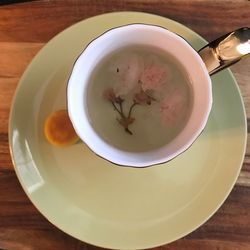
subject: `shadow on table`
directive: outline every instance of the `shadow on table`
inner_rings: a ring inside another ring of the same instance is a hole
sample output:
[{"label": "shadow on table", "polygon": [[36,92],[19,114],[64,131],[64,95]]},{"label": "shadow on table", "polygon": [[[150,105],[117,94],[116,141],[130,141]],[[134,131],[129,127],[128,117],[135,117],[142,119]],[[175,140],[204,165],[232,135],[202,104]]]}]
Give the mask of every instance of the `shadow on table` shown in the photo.
[{"label": "shadow on table", "polygon": [[20,3],[34,1],[36,0],[0,0],[0,6],[3,5],[7,5],[11,4]]}]

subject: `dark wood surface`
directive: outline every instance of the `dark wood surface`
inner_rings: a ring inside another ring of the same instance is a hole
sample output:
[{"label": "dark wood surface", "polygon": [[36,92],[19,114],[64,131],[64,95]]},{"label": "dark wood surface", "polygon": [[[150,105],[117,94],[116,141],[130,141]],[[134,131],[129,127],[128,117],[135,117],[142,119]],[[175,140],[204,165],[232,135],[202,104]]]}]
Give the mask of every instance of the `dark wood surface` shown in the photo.
[{"label": "dark wood surface", "polygon": [[[31,203],[23,191],[16,177],[11,160],[8,147],[8,119],[12,98],[18,82],[21,75],[30,61],[49,39],[65,28],[76,22],[101,13],[126,10],[135,11],[142,11],[161,15],[177,21],[189,27],[207,39],[211,40],[225,33],[243,26],[250,26],[250,1],[244,0],[219,0],[215,1],[209,0],[160,0],[156,1],[150,0],[109,0],[105,1],[97,0],[77,0],[59,1],[48,0],[44,1],[35,1],[3,6],[0,6],[0,249],[16,250],[85,249],[101,249],[81,242],[67,235],[48,222],[36,209]],[[155,249],[175,250],[179,249],[230,250],[245,250],[250,249],[250,147],[248,143],[244,164],[236,185],[226,201],[213,217],[197,230],[182,239],[172,243]],[[246,58],[231,68],[239,84],[245,103],[248,120],[250,125],[250,58]]]}]

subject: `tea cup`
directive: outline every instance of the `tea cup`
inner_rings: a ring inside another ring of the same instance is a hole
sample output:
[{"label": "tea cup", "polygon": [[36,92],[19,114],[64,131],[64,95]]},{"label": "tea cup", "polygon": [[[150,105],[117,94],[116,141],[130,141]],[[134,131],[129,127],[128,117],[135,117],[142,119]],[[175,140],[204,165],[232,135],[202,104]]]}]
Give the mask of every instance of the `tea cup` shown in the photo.
[{"label": "tea cup", "polygon": [[[210,75],[215,73],[236,62],[245,55],[249,54],[250,33],[248,28],[242,28],[224,36],[214,41],[203,48],[199,52],[195,51],[189,43],[183,38],[177,34],[159,26],[146,24],[131,24],[114,28],[108,31],[91,41],[79,56],[74,65],[68,82],[67,91],[67,106],[70,119],[76,132],[82,141],[97,155],[117,165],[141,168],[163,163],[171,160],[187,150],[195,141],[205,128],[212,106],[212,84]],[[98,134],[94,128],[89,118],[87,96],[91,75],[103,59],[121,48],[134,45],[154,47],[172,55],[182,66],[190,79],[192,95],[192,108],[187,121],[184,127],[176,137],[165,145],[155,149],[142,152],[135,152],[128,150],[122,150],[109,143]]]}]

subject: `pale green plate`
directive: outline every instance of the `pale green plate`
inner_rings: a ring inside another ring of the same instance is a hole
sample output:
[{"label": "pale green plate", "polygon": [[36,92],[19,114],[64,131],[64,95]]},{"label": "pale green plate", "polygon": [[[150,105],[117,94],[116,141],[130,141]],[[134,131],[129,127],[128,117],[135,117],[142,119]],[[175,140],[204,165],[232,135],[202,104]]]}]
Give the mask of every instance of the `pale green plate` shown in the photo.
[{"label": "pale green plate", "polygon": [[186,235],[201,225],[219,208],[230,192],[237,178],[241,167],[246,145],[246,119],[243,103],[236,83],[230,71],[226,70],[213,77],[213,108],[206,129],[189,150],[169,163],[144,169],[139,169],[119,167],[99,158],[81,143],[67,148],[57,148],[48,144],[43,135],[43,124],[46,117],[52,111],[66,107],[65,92],[66,84],[73,62],[86,45],[94,38],[112,27],[130,23],[149,23],[160,25],[181,35],[197,49],[204,45],[205,41],[191,30],[169,19],[144,13],[123,12],[102,15],[85,20],[65,30],[50,41],[36,56],[25,72],[19,84],[13,104],[10,120],[9,135],[10,146],[15,170],[24,190],[33,203],[49,221],[65,232],[85,242],[104,247],[122,249],[148,248],[168,243]]}]

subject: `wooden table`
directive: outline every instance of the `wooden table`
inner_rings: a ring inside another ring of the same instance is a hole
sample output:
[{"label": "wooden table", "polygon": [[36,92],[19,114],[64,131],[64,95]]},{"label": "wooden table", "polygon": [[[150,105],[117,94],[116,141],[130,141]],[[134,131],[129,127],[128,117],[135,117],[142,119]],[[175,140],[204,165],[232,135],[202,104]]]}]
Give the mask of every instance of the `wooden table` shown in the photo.
[{"label": "wooden table", "polygon": [[[243,26],[250,26],[250,1],[244,0],[186,0],[164,0],[160,1],[148,0],[108,0],[104,1],[98,0],[85,0],[47,1],[36,1],[10,5],[0,6],[0,249],[16,250],[81,249],[100,249],[79,241],[67,235],[48,222],[36,209],[31,203],[22,189],[16,177],[10,157],[8,145],[8,117],[12,98],[20,77],[28,64],[34,56],[44,45],[50,39],[59,32],[74,23],[89,17],[106,12],[127,10],[134,11],[141,11],[158,14],[175,20],[189,27],[207,39],[211,40],[223,34]],[[229,250],[250,249],[250,143],[248,143],[244,163],[236,185],[224,204],[212,218],[197,230],[184,238],[165,246],[154,249],[201,249],[206,250],[221,249]],[[239,84],[245,103],[248,120],[250,123],[250,56],[231,68]]]}]

